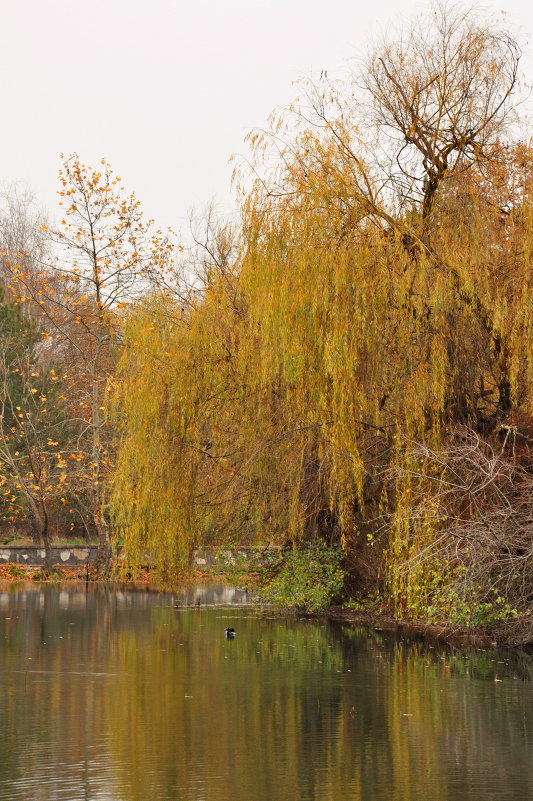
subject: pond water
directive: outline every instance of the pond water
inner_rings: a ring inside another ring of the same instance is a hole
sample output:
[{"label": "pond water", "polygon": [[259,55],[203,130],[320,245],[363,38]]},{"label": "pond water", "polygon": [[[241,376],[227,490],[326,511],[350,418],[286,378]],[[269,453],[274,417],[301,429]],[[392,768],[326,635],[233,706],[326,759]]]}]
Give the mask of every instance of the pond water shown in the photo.
[{"label": "pond water", "polygon": [[[399,639],[389,633],[324,622],[268,617],[249,607],[229,605],[246,601],[245,595],[229,588],[197,588],[181,597],[92,587],[32,587],[0,590],[0,801],[312,801],[522,801],[533,798],[533,665],[530,657],[505,651],[454,651]],[[225,639],[224,627],[236,628],[235,640]]]}]

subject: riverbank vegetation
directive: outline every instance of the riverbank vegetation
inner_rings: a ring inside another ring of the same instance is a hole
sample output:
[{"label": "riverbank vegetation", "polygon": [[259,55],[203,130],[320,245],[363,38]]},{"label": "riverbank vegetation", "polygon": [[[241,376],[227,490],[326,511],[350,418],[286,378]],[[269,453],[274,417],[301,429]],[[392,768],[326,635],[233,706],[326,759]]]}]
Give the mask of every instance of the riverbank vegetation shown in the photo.
[{"label": "riverbank vegetation", "polygon": [[[437,5],[397,41],[378,44],[358,73],[345,82],[306,82],[292,108],[274,114],[267,129],[250,133],[251,162],[236,165],[235,179],[242,196],[239,223],[217,222],[212,211],[194,226],[195,246],[182,256],[167,235],[142,222],[137,201],[125,194],[108,166],[92,171],[71,156],[61,174],[65,219],[53,238],[64,262],[18,257],[5,250],[5,280],[10,308],[20,307],[46,341],[29,349],[40,374],[54,369],[64,401],[57,426],[62,435],[23,450],[8,434],[2,455],[5,502],[34,512],[23,481],[30,468],[13,469],[29,451],[54,499],[42,495],[44,505],[62,504],[98,535],[103,559],[108,557],[111,533],[123,546],[133,569],[150,557],[166,582],[188,566],[192,549],[200,545],[275,543],[302,553],[292,569],[304,571],[306,549],[317,542],[342,551],[346,593],[352,597],[380,599],[397,617],[462,625],[514,625],[517,641],[533,640],[533,408],[532,339],[533,149],[520,121],[520,47],[505,29],[457,6]],[[24,422],[30,413],[18,402]]]}]

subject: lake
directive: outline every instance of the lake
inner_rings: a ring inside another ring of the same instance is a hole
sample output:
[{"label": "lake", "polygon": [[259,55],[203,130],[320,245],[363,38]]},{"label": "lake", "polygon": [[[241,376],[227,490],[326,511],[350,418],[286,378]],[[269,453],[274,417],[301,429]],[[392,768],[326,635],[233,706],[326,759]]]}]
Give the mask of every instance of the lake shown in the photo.
[{"label": "lake", "polygon": [[[176,596],[92,586],[25,587],[0,589],[0,801],[302,801],[522,801],[533,798],[533,660],[527,655],[504,650],[459,651],[401,639],[390,633],[323,621],[273,617],[245,605],[246,595],[229,587],[198,587]],[[224,628],[235,627],[235,640],[225,639]]]}]

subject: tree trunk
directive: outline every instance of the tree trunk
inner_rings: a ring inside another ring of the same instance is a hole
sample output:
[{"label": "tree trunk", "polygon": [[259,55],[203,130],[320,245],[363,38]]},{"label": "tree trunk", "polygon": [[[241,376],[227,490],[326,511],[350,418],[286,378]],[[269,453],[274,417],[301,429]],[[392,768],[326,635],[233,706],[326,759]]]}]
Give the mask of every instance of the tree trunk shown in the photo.
[{"label": "tree trunk", "polygon": [[109,572],[112,552],[111,546],[110,529],[109,525],[105,519],[99,504],[93,509],[93,518],[98,535],[98,549],[95,563],[95,567],[105,575]]},{"label": "tree trunk", "polygon": [[45,571],[50,571],[52,567],[51,545],[49,531],[49,522],[47,512],[43,503],[41,510],[33,501],[31,504],[34,520],[35,527],[38,537],[39,543],[43,546],[45,553],[44,567]]}]

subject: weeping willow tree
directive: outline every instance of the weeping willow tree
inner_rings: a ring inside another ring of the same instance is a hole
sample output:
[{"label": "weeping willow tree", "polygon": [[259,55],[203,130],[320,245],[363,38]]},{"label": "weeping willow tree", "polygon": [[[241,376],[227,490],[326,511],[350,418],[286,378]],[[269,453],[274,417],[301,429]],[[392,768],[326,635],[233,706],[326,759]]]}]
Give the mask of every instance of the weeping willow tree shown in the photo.
[{"label": "weeping willow tree", "polygon": [[532,152],[529,145],[505,139],[517,80],[518,48],[509,35],[449,7],[438,7],[431,26],[419,21],[401,44],[385,46],[368,60],[364,82],[368,101],[354,103],[352,85],[308,86],[301,102],[273,120],[271,130],[250,135],[256,180],[244,195],[241,230],[227,259],[228,248],[207,247],[201,285],[184,306],[162,296],[150,297],[130,314],[115,401],[122,433],[113,500],[115,522],[133,561],[148,551],[166,577],[187,564],[192,548],[201,543],[295,543],[318,538],[341,544],[360,586],[382,582],[399,611],[414,610],[433,588],[449,583],[453,565],[416,558],[438,539],[443,526],[442,506],[430,506],[438,461],[421,458],[414,442],[437,451],[460,423],[488,436],[512,424],[516,411],[531,412],[531,344]]}]

